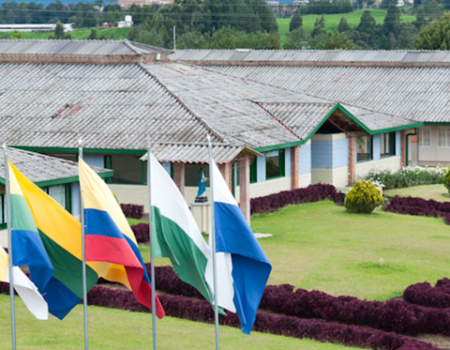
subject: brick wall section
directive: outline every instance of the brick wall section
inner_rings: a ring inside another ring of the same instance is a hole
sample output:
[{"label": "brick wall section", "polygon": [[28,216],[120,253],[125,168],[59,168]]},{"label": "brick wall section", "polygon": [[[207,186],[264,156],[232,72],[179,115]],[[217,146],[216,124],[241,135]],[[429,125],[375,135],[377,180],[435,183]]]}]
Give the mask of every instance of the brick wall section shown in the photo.
[{"label": "brick wall section", "polygon": [[254,157],[246,156],[238,159],[239,175],[240,197],[240,208],[246,220],[250,225],[250,164]]},{"label": "brick wall section", "polygon": [[219,169],[221,173],[224,178],[226,183],[231,191],[232,189],[232,164],[230,163],[224,163],[219,165]]},{"label": "brick wall section", "polygon": [[349,143],[348,148],[349,146],[349,153],[348,151],[349,156],[348,163],[348,183],[351,184],[355,182],[356,178],[356,138],[351,136],[350,136],[348,141]]},{"label": "brick wall section", "polygon": [[292,147],[291,150],[291,189],[295,189],[299,188],[299,176],[298,178],[299,172],[299,148],[297,147]]},{"label": "brick wall section", "polygon": [[174,181],[183,196],[184,196],[185,192],[185,164],[183,163],[173,163],[173,169]]},{"label": "brick wall section", "polygon": [[402,130],[401,133],[401,166],[404,167],[406,166],[406,135],[408,132],[408,130]]}]

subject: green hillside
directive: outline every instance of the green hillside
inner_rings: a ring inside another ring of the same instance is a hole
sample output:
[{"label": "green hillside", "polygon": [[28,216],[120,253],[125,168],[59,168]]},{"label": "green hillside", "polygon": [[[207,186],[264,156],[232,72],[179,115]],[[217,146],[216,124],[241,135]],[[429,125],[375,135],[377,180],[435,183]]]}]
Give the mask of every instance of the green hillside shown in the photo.
[{"label": "green hillside", "polygon": [[[109,28],[107,29],[97,28],[97,32],[98,36],[105,35],[107,39],[111,39],[118,40],[122,39],[127,36],[131,28]],[[80,28],[70,33],[73,39],[83,40],[88,38],[91,32],[91,29],[85,28]],[[23,39],[47,39],[51,33],[20,32]],[[11,39],[14,39],[11,32],[0,32],[0,38],[5,35],[9,34]],[[111,35],[113,32],[115,36],[111,37]]]},{"label": "green hillside", "polygon": [[[349,26],[353,28],[359,24],[362,13],[366,10],[360,10],[349,13],[343,14],[339,14],[325,15],[325,27],[327,30],[334,31],[336,30],[340,21],[341,17],[345,17],[347,19]],[[290,18],[277,18],[281,43],[284,44],[286,34],[289,30]],[[313,29],[316,18],[321,17],[321,15],[307,15],[303,17],[303,28],[309,32]],[[370,10],[372,15],[375,19],[378,24],[382,24],[386,15],[387,10]],[[415,20],[415,17],[402,15],[401,18],[404,22],[410,22]]]}]

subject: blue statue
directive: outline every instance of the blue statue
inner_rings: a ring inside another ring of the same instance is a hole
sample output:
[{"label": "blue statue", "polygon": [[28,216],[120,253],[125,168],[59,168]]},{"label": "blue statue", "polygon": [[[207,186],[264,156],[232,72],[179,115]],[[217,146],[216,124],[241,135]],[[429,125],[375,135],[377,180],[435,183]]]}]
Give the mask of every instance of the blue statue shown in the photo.
[{"label": "blue statue", "polygon": [[204,173],[205,166],[204,168],[203,165],[200,169],[199,176],[199,187],[196,199],[195,198],[195,202],[207,202],[207,197],[205,193],[206,191],[206,183],[207,179]]}]

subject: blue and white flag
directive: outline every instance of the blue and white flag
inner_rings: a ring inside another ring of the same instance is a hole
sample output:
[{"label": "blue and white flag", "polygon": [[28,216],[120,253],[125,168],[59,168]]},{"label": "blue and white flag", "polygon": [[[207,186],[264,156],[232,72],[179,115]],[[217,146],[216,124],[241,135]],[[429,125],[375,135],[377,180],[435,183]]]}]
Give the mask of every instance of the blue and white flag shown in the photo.
[{"label": "blue and white flag", "polygon": [[[272,268],[270,263],[235,200],[214,161],[210,169],[210,176],[215,176],[213,181],[215,220],[217,282],[218,286],[218,306],[222,307],[237,314],[240,320],[243,333],[250,334],[263,293]],[[207,266],[206,277],[210,290],[214,293],[212,269],[212,260],[210,259]]]}]

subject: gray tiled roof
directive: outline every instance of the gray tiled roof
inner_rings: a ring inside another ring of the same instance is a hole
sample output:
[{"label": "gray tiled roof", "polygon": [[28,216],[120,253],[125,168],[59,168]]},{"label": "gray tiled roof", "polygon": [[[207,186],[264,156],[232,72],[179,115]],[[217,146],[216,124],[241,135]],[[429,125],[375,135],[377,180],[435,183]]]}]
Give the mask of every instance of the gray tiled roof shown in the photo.
[{"label": "gray tiled roof", "polygon": [[[78,176],[78,164],[75,162],[41,154],[12,148],[8,148],[7,153],[10,160],[28,179],[35,183],[53,180],[70,178]],[[3,184],[4,182],[5,173],[4,152],[4,148],[0,146],[0,178]],[[94,167],[92,168],[98,173],[112,172],[111,170]]]},{"label": "gray tiled roof", "polygon": [[[152,151],[160,161],[177,162],[202,163],[209,163],[209,150],[207,145],[203,144],[156,144],[152,147]],[[226,145],[213,145],[212,148],[213,155],[215,162],[222,163],[226,163],[230,162],[237,157],[244,147],[240,146]],[[147,154],[140,158],[144,161],[147,160]]]},{"label": "gray tiled roof", "polygon": [[208,68],[238,77],[254,81],[265,83],[299,92],[304,92],[343,103],[351,104],[385,113],[423,122],[450,122],[450,68],[442,67],[403,67],[325,66],[209,66]]},{"label": "gray tiled roof", "polygon": [[73,55],[133,55],[151,53],[168,53],[171,51],[165,49],[132,42],[125,40],[118,41],[102,40],[18,40],[0,39],[0,54],[22,54]]},{"label": "gray tiled roof", "polygon": [[77,147],[77,140],[82,136],[85,148],[132,149],[146,149],[148,144],[148,136],[161,142],[204,142],[207,133],[212,134],[213,142],[220,142],[221,138],[211,132],[205,125],[183,107],[175,97],[137,65],[55,64],[45,64],[1,63],[0,71],[0,139],[11,145],[38,147]]},{"label": "gray tiled roof", "polygon": [[299,62],[303,63],[308,62],[317,63],[321,62],[334,63],[339,63],[343,62],[352,63],[400,63],[414,63],[421,64],[436,63],[446,64],[450,63],[450,51],[409,51],[405,50],[393,51],[370,51],[366,50],[360,51],[334,50],[251,50],[239,49],[237,50],[178,50],[169,57],[173,60],[188,61],[226,61],[231,63],[266,62],[284,62],[288,63]]}]

